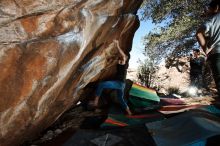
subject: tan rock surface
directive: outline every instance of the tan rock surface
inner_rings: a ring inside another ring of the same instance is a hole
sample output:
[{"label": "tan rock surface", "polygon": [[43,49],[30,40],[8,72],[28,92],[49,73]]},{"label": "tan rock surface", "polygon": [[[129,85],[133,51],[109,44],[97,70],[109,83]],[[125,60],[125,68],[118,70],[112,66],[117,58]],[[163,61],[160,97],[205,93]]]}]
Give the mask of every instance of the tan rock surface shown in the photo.
[{"label": "tan rock surface", "polygon": [[34,137],[40,132],[52,124],[62,113],[79,100],[79,93],[89,82],[96,81],[114,75],[112,69],[115,64],[113,55],[118,53],[112,40],[116,39],[120,41],[121,46],[127,54],[129,53],[133,36],[139,24],[139,22],[135,14],[140,5],[143,0],[37,0],[9,0],[5,1],[0,1],[0,68],[1,72],[0,77],[0,145],[3,146],[11,145],[15,146],[30,138]]},{"label": "tan rock surface", "polygon": [[156,74],[157,78],[158,86],[161,87],[161,91],[158,92],[162,92],[162,93],[169,90],[169,88],[175,88],[179,90],[181,92],[179,93],[185,92],[188,88],[190,84],[189,75],[189,62],[188,62],[186,57],[181,57],[183,58],[178,58],[178,60],[173,62],[172,63],[168,69],[165,65],[160,65],[158,70]]}]

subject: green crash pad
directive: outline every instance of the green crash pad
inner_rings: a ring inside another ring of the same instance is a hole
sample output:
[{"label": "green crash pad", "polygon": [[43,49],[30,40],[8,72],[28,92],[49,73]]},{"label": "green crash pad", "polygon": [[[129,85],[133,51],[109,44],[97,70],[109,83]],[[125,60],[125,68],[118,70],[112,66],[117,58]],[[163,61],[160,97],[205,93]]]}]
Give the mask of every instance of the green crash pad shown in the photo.
[{"label": "green crash pad", "polygon": [[134,83],[132,86],[132,87],[129,93],[130,97],[129,95],[129,101],[134,108],[139,108],[137,107],[141,108],[148,107],[156,103],[160,102],[160,99],[155,90],[139,85]]},{"label": "green crash pad", "polygon": [[130,95],[141,98],[150,100],[159,102],[160,100],[160,99],[155,90],[139,85],[134,83],[132,86],[132,87],[129,93]]},{"label": "green crash pad", "polygon": [[129,97],[129,101],[131,104],[130,108],[134,109],[135,108],[144,108],[149,107],[156,103],[159,103],[157,102],[152,101],[148,100],[145,100],[137,97],[131,96]]},{"label": "green crash pad", "polygon": [[123,127],[128,126],[139,125],[155,121],[157,121],[165,119],[163,115],[159,113],[153,112],[152,113],[137,115],[127,116],[129,115],[121,115],[109,114],[107,119],[105,121],[101,126],[101,128],[114,127]]},{"label": "green crash pad", "polygon": [[156,121],[165,119],[165,117],[160,112],[154,111],[148,111],[144,113],[136,115],[131,115],[133,116],[126,115],[120,107],[113,106],[109,109],[109,113],[107,118],[104,122],[100,127],[103,128],[120,127],[130,126],[137,125],[145,124],[146,123]]}]

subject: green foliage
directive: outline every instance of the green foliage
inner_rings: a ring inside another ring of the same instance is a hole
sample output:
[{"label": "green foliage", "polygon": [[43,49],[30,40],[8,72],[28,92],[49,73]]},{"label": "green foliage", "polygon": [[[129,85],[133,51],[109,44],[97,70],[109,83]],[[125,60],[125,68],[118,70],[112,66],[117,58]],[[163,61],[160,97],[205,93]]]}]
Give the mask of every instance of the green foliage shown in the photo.
[{"label": "green foliage", "polygon": [[180,94],[180,91],[178,87],[172,87],[168,88],[168,93],[169,95],[174,94]]},{"label": "green foliage", "polygon": [[156,67],[154,62],[149,59],[147,59],[143,62],[140,62],[140,64],[138,68],[138,70],[137,77],[140,82],[145,86],[149,87],[153,87],[155,84],[155,74],[157,70],[157,67]]},{"label": "green foliage", "polygon": [[202,22],[204,18],[201,17],[205,5],[211,1],[207,0],[144,0],[141,10],[142,20],[151,19],[154,24],[158,26],[157,29],[153,30],[144,38],[145,50],[146,54],[152,58],[152,56],[157,60],[164,59],[169,56],[173,56],[176,57],[181,56],[188,53],[196,44],[195,32],[197,28]]}]

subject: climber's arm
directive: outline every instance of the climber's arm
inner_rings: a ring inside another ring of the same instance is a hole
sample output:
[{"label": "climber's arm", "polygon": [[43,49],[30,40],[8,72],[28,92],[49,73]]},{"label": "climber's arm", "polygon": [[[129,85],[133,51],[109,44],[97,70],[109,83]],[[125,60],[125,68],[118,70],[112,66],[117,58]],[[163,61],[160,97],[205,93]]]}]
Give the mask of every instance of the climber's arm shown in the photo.
[{"label": "climber's arm", "polygon": [[122,59],[123,64],[125,64],[128,58],[127,56],[121,48],[119,44],[119,41],[118,40],[114,40],[115,44],[116,42],[117,48],[118,50],[123,60]]}]

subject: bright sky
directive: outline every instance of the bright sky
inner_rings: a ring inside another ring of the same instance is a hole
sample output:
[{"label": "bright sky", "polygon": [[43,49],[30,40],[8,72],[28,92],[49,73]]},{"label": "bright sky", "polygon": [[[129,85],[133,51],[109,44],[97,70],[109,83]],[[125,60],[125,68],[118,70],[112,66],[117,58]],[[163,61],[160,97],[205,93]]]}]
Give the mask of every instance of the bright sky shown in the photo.
[{"label": "bright sky", "polygon": [[152,30],[155,26],[150,20],[146,21],[142,21],[140,22],[140,26],[138,30],[136,31],[133,41],[132,51],[130,52],[131,56],[129,63],[129,68],[136,69],[137,69],[138,65],[138,60],[141,59],[139,60],[144,60],[144,56],[143,53],[144,49],[143,40],[144,36]]}]

